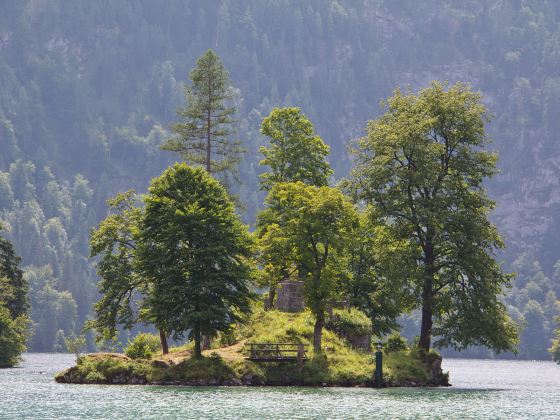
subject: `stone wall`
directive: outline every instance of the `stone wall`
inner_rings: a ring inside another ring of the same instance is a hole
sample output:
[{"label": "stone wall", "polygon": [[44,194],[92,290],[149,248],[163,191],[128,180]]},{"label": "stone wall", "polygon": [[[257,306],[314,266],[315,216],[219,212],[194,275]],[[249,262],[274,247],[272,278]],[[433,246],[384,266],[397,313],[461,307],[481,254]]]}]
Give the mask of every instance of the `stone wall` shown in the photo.
[{"label": "stone wall", "polygon": [[275,308],[281,311],[288,312],[300,312],[304,310],[303,283],[298,281],[288,281],[279,283],[277,289],[277,296],[275,304]]}]

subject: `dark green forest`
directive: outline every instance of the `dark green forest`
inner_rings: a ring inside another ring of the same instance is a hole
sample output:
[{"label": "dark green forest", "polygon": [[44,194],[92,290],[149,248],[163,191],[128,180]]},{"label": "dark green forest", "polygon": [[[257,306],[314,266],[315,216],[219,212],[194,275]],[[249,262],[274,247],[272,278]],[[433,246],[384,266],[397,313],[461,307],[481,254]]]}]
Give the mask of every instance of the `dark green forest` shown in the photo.
[{"label": "dark green forest", "polygon": [[[183,87],[197,58],[210,47],[218,53],[229,72],[235,91],[237,137],[247,151],[240,166],[239,182],[231,187],[243,204],[242,219],[252,226],[265,194],[259,190],[260,160],[259,147],[266,143],[259,131],[261,122],[275,106],[298,106],[309,117],[321,138],[332,148],[329,159],[336,181],[347,176],[353,164],[347,148],[349,141],[364,135],[366,122],[384,113],[378,103],[397,87],[419,89],[428,86],[431,80],[464,81],[480,92],[493,118],[487,129],[500,156],[499,173],[487,185],[490,197],[498,202],[492,217],[508,246],[500,257],[506,269],[518,272],[505,302],[512,317],[526,326],[521,335],[520,358],[547,358],[557,317],[560,313],[560,197],[558,193],[560,109],[560,3],[549,1],[392,1],[262,0],[136,1],[128,0],[84,1],[0,0],[0,219],[6,236],[15,246],[29,283],[30,314],[35,332],[27,346],[33,351],[53,351],[62,348],[63,336],[78,333],[99,297],[94,263],[89,259],[89,232],[107,213],[106,199],[132,187],[143,193],[152,179],[179,157],[159,149],[177,119],[176,110],[185,104]],[[401,320],[405,333],[417,334],[417,317],[411,316]],[[472,349],[470,355],[489,355],[483,350]]]}]

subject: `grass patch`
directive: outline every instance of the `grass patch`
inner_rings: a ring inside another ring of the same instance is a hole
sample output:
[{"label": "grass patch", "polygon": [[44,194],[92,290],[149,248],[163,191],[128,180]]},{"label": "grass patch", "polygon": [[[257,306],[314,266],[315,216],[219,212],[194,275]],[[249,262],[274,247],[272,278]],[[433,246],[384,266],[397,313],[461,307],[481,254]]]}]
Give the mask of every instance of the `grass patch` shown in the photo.
[{"label": "grass patch", "polygon": [[[258,306],[244,325],[235,325],[235,334],[230,335],[225,346],[203,352],[204,357],[200,359],[192,358],[191,344],[172,349],[167,356],[155,355],[153,360],[140,359],[134,360],[123,355],[111,354],[95,354],[82,357],[76,366],[58,375],[56,381],[79,383],[157,383],[197,385],[294,385],[366,386],[373,384],[374,368],[373,353],[352,348],[344,337],[352,328],[348,326],[353,323],[363,324],[359,314],[348,313],[336,318],[335,326],[323,331],[323,353],[314,355],[312,344],[314,319],[309,311],[293,314],[275,310],[265,311]],[[389,385],[439,383],[432,376],[432,366],[439,360],[439,355],[431,352],[426,355],[416,350],[402,350],[384,354],[384,373]],[[301,366],[294,362],[257,363],[247,360],[249,343],[301,343],[306,345],[308,360]],[[213,345],[219,345],[219,338]]]}]

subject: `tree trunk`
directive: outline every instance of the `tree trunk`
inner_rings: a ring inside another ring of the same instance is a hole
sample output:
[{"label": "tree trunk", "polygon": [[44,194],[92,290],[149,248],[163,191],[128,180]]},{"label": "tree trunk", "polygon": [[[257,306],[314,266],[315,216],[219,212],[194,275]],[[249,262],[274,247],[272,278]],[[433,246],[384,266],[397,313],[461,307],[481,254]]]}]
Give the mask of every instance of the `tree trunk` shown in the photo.
[{"label": "tree trunk", "polygon": [[200,330],[198,327],[194,327],[194,344],[195,342],[194,349],[194,358],[199,359],[202,357],[201,344],[201,337]]},{"label": "tree trunk", "polygon": [[431,345],[431,340],[433,320],[433,308],[432,295],[423,297],[422,312],[421,328],[419,344],[419,348],[429,352]]},{"label": "tree trunk", "polygon": [[209,335],[203,334],[205,335],[201,335],[201,349],[204,350],[209,350],[211,347],[211,336]]},{"label": "tree trunk", "polygon": [[169,353],[169,351],[167,339],[166,335],[163,329],[159,329],[160,340],[162,349],[162,353],[165,355]]},{"label": "tree trunk", "polygon": [[207,140],[206,161],[206,169],[208,173],[211,173],[211,117],[210,110],[208,110],[207,113]]},{"label": "tree trunk", "polygon": [[419,348],[429,352],[431,345],[432,330],[433,322],[433,315],[434,293],[433,289],[434,279],[434,262],[433,247],[429,246],[425,252],[425,276],[422,294],[422,312],[421,329],[419,343]]},{"label": "tree trunk", "polygon": [[321,343],[322,339],[322,332],[324,324],[324,313],[317,315],[317,316],[314,328],[314,335],[313,339],[314,343],[314,354],[318,354],[322,353]]},{"label": "tree trunk", "polygon": [[274,286],[270,286],[268,296],[267,304],[265,309],[272,309],[274,304],[274,300],[276,295],[276,289]]}]

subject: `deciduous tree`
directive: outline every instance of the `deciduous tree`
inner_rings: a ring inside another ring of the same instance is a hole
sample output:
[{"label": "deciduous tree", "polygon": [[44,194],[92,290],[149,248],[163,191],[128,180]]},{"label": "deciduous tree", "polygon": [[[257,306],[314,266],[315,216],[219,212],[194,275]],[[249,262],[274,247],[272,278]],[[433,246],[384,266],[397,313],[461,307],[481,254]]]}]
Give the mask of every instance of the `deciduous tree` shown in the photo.
[{"label": "deciduous tree", "polygon": [[308,186],[301,182],[277,184],[273,187],[267,199],[267,209],[261,213],[260,218],[265,219],[279,207],[284,211],[277,216],[277,223],[267,224],[262,233],[261,241],[266,243],[283,242],[282,246],[277,249],[282,253],[275,258],[283,258],[290,264],[303,268],[306,274],[303,278],[305,301],[315,316],[314,337],[314,351],[320,354],[322,334],[328,301],[340,296],[341,288],[340,284],[349,274],[346,247],[358,224],[358,214],[350,202],[337,188]]},{"label": "deciduous tree", "polygon": [[146,297],[149,292],[149,283],[138,271],[137,242],[140,231],[140,225],[144,216],[144,210],[139,202],[139,198],[134,191],[129,191],[107,201],[112,213],[103,220],[96,229],[92,231],[90,243],[92,257],[99,257],[97,267],[100,278],[98,285],[99,290],[102,295],[99,301],[95,304],[96,318],[88,323],[89,327],[98,331],[103,339],[110,339],[115,336],[118,324],[130,330],[138,321],[147,321],[153,323],[159,330],[163,354],[168,353],[167,330],[164,319],[153,316],[146,302]]},{"label": "deciduous tree", "polygon": [[273,109],[269,116],[263,119],[261,126],[261,133],[269,138],[270,147],[260,147],[260,152],[264,155],[264,159],[259,163],[269,167],[270,171],[261,175],[261,187],[265,190],[270,190],[274,184],[284,182],[293,182],[300,181],[308,185],[327,186],[329,177],[334,173],[326,159],[330,149],[315,132],[312,124],[299,108],[291,107]]},{"label": "deciduous tree", "polygon": [[415,284],[415,293],[422,315],[419,347],[426,350],[431,347],[432,336],[438,336],[437,345],[450,346],[460,349],[470,345],[484,345],[498,351],[512,350],[517,340],[517,330],[500,300],[504,288],[510,284],[511,275],[504,273],[494,254],[504,246],[499,234],[489,220],[489,213],[495,206],[485,192],[482,181],[496,173],[496,155],[484,149],[488,142],[484,127],[489,118],[480,96],[462,84],[449,85],[435,82],[430,87],[415,94],[398,91],[385,102],[386,114],[368,123],[366,136],[358,141],[356,152],[357,165],[353,173],[353,182],[358,198],[375,206],[374,218],[385,223],[395,241],[408,244],[408,258],[404,258],[397,247],[392,257],[408,265],[410,280]]},{"label": "deciduous tree", "polygon": [[139,265],[142,276],[150,281],[149,306],[155,316],[166,320],[175,337],[181,337],[186,331],[195,343],[194,357],[201,357],[201,339],[202,335],[211,336],[220,331],[224,331],[243,314],[248,312],[251,298],[250,285],[254,273],[250,259],[252,255],[252,240],[245,225],[241,223],[235,212],[233,204],[224,188],[203,169],[190,167],[185,164],[176,164],[152,181],[146,200],[145,216],[141,226],[139,241]]}]

